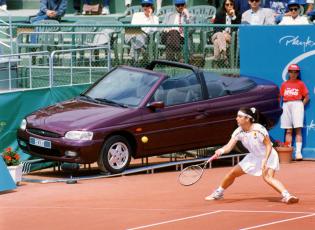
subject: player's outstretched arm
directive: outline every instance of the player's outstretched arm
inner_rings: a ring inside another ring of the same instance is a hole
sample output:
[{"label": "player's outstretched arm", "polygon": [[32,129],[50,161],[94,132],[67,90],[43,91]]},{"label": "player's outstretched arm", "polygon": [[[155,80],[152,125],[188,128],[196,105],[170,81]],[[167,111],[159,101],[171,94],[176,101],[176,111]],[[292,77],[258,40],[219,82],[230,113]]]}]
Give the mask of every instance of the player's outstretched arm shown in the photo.
[{"label": "player's outstretched arm", "polygon": [[223,154],[228,153],[233,149],[237,142],[238,141],[233,138],[231,138],[228,143],[221,148],[216,150],[215,153],[215,154],[217,158]]}]

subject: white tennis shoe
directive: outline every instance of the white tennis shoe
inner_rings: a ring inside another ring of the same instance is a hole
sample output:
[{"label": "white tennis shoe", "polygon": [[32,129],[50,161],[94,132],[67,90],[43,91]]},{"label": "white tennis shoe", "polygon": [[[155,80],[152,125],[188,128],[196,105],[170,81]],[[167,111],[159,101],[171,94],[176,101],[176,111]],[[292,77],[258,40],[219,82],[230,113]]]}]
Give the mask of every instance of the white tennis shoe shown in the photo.
[{"label": "white tennis shoe", "polygon": [[288,204],[298,203],[299,200],[300,199],[292,195],[288,195],[288,196],[283,197],[281,201]]},{"label": "white tennis shoe", "polygon": [[224,194],[222,194],[224,193],[217,190],[215,190],[212,194],[206,197],[205,196],[205,200],[211,201],[212,200],[218,200],[223,199]]},{"label": "white tennis shoe", "polygon": [[296,152],[295,155],[295,160],[300,161],[298,160],[303,160],[303,156],[302,156],[301,152]]}]

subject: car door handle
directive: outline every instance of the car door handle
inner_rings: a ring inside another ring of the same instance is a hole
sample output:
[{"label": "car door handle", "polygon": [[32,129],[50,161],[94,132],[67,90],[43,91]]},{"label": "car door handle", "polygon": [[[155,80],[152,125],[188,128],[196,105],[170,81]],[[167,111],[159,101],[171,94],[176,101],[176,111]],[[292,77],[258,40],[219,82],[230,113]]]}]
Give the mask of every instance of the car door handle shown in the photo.
[{"label": "car door handle", "polygon": [[198,111],[196,112],[203,114],[205,116],[209,116],[209,113],[205,110],[207,109],[200,108],[196,110]]}]

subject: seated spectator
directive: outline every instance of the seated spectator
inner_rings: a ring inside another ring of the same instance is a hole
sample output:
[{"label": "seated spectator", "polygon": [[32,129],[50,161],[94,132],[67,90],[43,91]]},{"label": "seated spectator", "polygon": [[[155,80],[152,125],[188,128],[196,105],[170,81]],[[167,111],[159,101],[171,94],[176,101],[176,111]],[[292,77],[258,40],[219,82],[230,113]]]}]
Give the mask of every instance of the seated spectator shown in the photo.
[{"label": "seated spectator", "polygon": [[168,27],[164,29],[161,39],[163,44],[165,44],[166,48],[166,59],[175,61],[179,61],[181,58],[181,47],[184,43],[184,28],[180,25],[191,23],[192,19],[190,15],[186,6],[186,0],[174,0],[176,10],[173,12],[166,14],[164,19],[163,24],[168,25],[178,25],[178,27]]},{"label": "seated spectator", "polygon": [[309,24],[309,22],[306,16],[300,16],[300,5],[298,0],[290,0],[288,3],[288,7],[290,14],[291,15],[286,16],[285,15],[279,24],[280,25],[304,25]]},{"label": "seated spectator", "polygon": [[314,0],[300,0],[299,3],[300,5],[305,6],[306,6],[306,10],[305,14],[308,14],[312,12],[314,8]]},{"label": "seated spectator", "polygon": [[270,25],[275,24],[274,13],[274,11],[268,8],[261,8],[260,5],[260,0],[248,0],[251,9],[250,9],[246,11],[242,14],[242,18],[241,22],[244,24],[259,25]]},{"label": "seated spectator", "polygon": [[3,10],[7,10],[6,0],[0,0],[0,9]]},{"label": "seated spectator", "polygon": [[[102,4],[103,8],[102,11],[102,15],[106,15],[110,14],[109,7],[110,0],[102,0]],[[80,9],[81,1],[81,0],[76,1],[79,2],[75,4],[76,0],[73,0],[74,4],[74,8],[76,9]],[[83,0],[83,4],[87,4],[90,5],[92,4],[92,0]],[[84,11],[81,13],[84,15],[87,13]]]},{"label": "seated spectator", "polygon": [[265,8],[269,8],[273,10],[275,13],[275,23],[278,24],[282,19],[285,14],[287,14],[287,4],[289,0],[266,0],[264,6]]},{"label": "seated spectator", "polygon": [[[102,10],[102,14],[105,15],[110,14],[109,8],[109,4],[110,0],[103,0],[102,3],[103,8]],[[80,14],[81,0],[73,0],[73,7],[75,11],[75,14],[78,15]],[[92,0],[83,0],[83,4],[87,4],[90,5],[92,4]],[[81,13],[84,15],[87,13],[84,11]]]},{"label": "seated spectator", "polygon": [[[157,28],[149,27],[142,27],[141,29],[141,33],[133,34],[126,35],[126,43],[130,42],[131,46],[130,54],[133,60],[137,61],[140,51],[145,49],[147,47],[148,39],[148,35],[153,32],[157,30]],[[159,23],[158,17],[154,15],[154,1],[152,0],[142,0],[141,3],[142,8],[143,12],[138,12],[133,14],[131,24],[136,25],[158,25]]]},{"label": "seated spectator", "polygon": [[56,20],[61,20],[61,17],[65,14],[67,6],[67,0],[40,0],[40,10],[36,16],[36,17],[31,19],[31,23],[34,23],[43,20],[51,19]]},{"label": "seated spectator", "polygon": [[[275,11],[275,21],[277,24],[281,21],[284,16],[291,16],[291,12],[289,11],[288,10],[288,2],[291,0],[266,0],[265,3],[264,7],[269,8]],[[307,2],[304,0],[299,0],[299,4],[301,5],[301,8],[305,8],[303,7],[306,6],[306,13],[308,14],[312,11],[314,2],[314,0],[307,0]]]},{"label": "seated spectator", "polygon": [[[238,28],[220,27],[215,27],[214,30],[215,33],[212,35],[211,40],[214,46],[214,60],[227,60],[226,49],[227,51],[227,45],[230,43],[231,39],[231,31],[232,29],[236,29]],[[214,20],[214,24],[224,24],[228,25],[235,24],[240,24],[241,20],[241,15],[237,12],[235,10],[234,0],[224,0],[221,9],[217,12]]]}]

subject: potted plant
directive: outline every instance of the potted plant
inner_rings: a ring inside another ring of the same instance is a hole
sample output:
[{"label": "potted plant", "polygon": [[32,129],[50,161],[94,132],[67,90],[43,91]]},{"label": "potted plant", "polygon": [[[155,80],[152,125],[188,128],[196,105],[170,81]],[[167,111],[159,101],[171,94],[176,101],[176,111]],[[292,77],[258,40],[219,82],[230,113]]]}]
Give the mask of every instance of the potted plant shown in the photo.
[{"label": "potted plant", "polygon": [[16,184],[18,184],[21,182],[22,178],[22,164],[20,164],[20,155],[15,151],[13,151],[11,147],[7,147],[2,154],[2,156],[12,177]]},{"label": "potted plant", "polygon": [[290,142],[281,142],[278,140],[277,140],[273,142],[273,146],[278,153],[280,163],[290,163],[292,160],[293,147],[292,147]]}]

